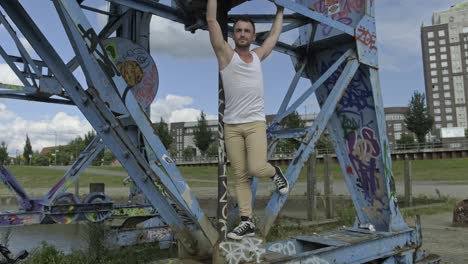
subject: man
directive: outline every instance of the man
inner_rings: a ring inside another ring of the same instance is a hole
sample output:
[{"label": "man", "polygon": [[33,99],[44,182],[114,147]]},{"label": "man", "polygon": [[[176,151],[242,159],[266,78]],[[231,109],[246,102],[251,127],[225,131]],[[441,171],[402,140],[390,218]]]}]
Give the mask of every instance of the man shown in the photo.
[{"label": "man", "polygon": [[240,211],[241,223],[228,234],[228,238],[239,240],[246,236],[255,236],[255,226],[252,220],[252,207],[251,176],[262,178],[268,177],[273,180],[279,192],[284,195],[289,191],[289,183],[282,173],[279,167],[273,166],[267,162],[267,145],[265,115],[264,111],[263,78],[261,63],[272,51],[275,46],[281,32],[284,8],[277,6],[277,13],[269,35],[261,46],[250,51],[250,44],[255,41],[255,26],[252,20],[246,17],[238,20],[234,25],[233,39],[235,43],[234,49],[224,40],[220,26],[216,19],[217,7],[217,0],[208,0],[207,12],[206,16],[211,43],[215,52],[225,91],[224,133],[227,156],[230,161],[236,181],[235,187]]}]

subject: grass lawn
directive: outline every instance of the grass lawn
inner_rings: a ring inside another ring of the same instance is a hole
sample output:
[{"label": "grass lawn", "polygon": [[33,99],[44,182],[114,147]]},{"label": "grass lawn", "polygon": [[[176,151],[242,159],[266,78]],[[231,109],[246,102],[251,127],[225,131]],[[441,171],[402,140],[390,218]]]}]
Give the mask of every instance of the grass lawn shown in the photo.
[{"label": "grass lawn", "polygon": [[[38,166],[8,166],[8,168],[24,188],[50,188],[62,178],[66,171],[67,170],[54,169],[54,168]],[[88,188],[89,183],[96,183],[94,182],[104,183],[108,186],[123,186],[122,184],[123,176],[104,175],[84,172],[79,179],[79,183],[80,187]]]},{"label": "grass lawn", "polygon": [[[413,173],[413,181],[453,181],[468,180],[468,159],[439,159],[437,160],[418,160],[412,161]],[[8,166],[13,174],[25,188],[50,188],[63,176],[65,170],[47,167],[25,166]],[[194,167],[183,167],[179,167],[182,174],[188,181],[191,187],[206,186],[217,186],[216,182],[218,173],[216,166]],[[104,183],[110,187],[123,187],[122,182],[123,176],[100,174],[98,171],[94,173],[85,172],[80,178],[79,182],[81,187],[88,187],[89,183],[96,182]],[[396,180],[403,180],[404,161],[397,161],[393,163],[393,170]],[[124,168],[117,166],[98,166],[90,168],[101,170],[124,172]],[[333,163],[332,168],[333,177],[338,180],[343,179],[338,163]],[[322,180],[324,168],[322,163],[318,162],[317,166],[318,180]],[[306,169],[303,168],[299,177],[299,181],[306,181]],[[192,180],[209,180],[214,182],[195,182]],[[232,177],[230,168],[228,166],[228,177]],[[283,171],[286,171],[287,166],[282,166]]]}]

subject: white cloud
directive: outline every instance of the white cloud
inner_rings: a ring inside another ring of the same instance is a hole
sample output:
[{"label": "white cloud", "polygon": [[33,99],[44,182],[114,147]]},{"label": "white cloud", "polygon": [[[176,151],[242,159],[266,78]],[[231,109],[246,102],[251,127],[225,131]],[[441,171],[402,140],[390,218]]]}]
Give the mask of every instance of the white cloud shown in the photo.
[{"label": "white cloud", "polygon": [[215,56],[209,41],[208,31],[198,30],[193,34],[185,30],[184,25],[153,15],[150,26],[150,35],[151,51],[153,52],[167,54],[178,57],[202,57]]},{"label": "white cloud", "polygon": [[35,120],[27,120],[9,110],[4,104],[0,103],[0,140],[6,142],[8,146],[9,155],[16,155],[16,150],[18,150],[18,154],[22,154],[25,141],[26,133],[30,137],[32,146],[34,151],[41,151],[42,148],[50,146],[67,144],[70,141],[78,136],[82,136],[93,128],[84,118],[77,116],[69,115],[63,112],[58,112],[52,117]]},{"label": "white cloud", "polygon": [[[186,107],[193,103],[193,99],[188,96],[183,96],[173,95],[169,94],[165,98],[156,100],[151,106],[151,120],[154,122],[159,122],[161,117],[167,122],[171,123],[174,122],[185,122],[196,121],[200,116],[201,112],[202,111],[194,108]],[[209,120],[217,119],[217,115],[208,115],[205,117]]]},{"label": "white cloud", "polygon": [[0,103],[0,121],[5,122],[3,121],[8,121],[14,119],[16,115],[12,112],[7,109],[6,105]]},{"label": "white cloud", "polygon": [[19,79],[13,71],[8,64],[4,63],[5,64],[0,64],[0,83],[11,84],[19,85],[23,85]]}]

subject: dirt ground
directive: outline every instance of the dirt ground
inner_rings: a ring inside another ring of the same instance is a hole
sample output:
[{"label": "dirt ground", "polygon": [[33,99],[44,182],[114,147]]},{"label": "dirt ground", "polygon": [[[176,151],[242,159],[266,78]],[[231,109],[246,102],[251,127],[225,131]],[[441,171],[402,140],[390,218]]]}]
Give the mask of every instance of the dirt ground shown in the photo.
[{"label": "dirt ground", "polygon": [[452,212],[445,212],[432,215],[422,215],[421,219],[423,235],[423,249],[431,253],[436,254],[442,257],[442,263],[451,263],[455,264],[468,263],[468,227],[455,227],[451,226],[452,216]]}]

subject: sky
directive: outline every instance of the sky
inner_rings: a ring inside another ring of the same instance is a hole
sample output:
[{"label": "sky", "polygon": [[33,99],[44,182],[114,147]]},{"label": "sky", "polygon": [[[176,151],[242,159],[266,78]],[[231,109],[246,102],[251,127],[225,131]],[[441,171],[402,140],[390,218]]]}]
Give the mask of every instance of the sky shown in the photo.
[{"label": "sky", "polygon": [[[198,30],[195,34],[184,31],[184,26],[159,17],[153,16],[150,35],[151,53],[158,67],[159,79],[159,88],[155,100],[151,106],[151,119],[158,122],[161,117],[167,122],[196,121],[200,115],[200,111],[204,111],[209,119],[217,119],[217,63],[209,42],[208,32]],[[377,0],[376,5],[376,16],[381,88],[385,107],[406,105],[415,90],[424,92],[424,83],[420,37],[421,24],[430,25],[433,12],[447,9],[462,0]],[[6,141],[11,156],[22,153],[26,135],[30,136],[33,149],[39,151],[44,147],[65,144],[75,137],[83,135],[93,128],[76,107],[6,99],[0,99],[0,141]],[[263,63],[265,87],[265,113],[270,114],[276,113],[295,73],[289,56],[273,52]],[[66,63],[75,56],[51,1],[19,0]],[[234,14],[273,14],[276,8],[271,2],[264,0],[253,0],[245,3],[230,12]],[[1,57],[0,60],[0,83],[22,84]],[[4,27],[0,25],[0,45],[11,55],[19,54],[13,42]],[[88,19],[98,33],[105,23],[106,16],[86,11]],[[298,110],[301,114],[319,112],[315,98],[310,98]],[[108,8],[108,2],[101,0],[86,0],[84,4],[103,9]],[[27,41],[17,29],[18,36],[33,58],[39,58]],[[297,31],[280,36],[282,41],[290,43],[297,37]],[[309,82],[301,79],[295,95],[308,88]],[[267,30],[271,25],[259,24],[256,31]],[[75,74],[82,84],[85,84],[83,74],[79,72]],[[1,13],[6,13],[0,8]]]}]

